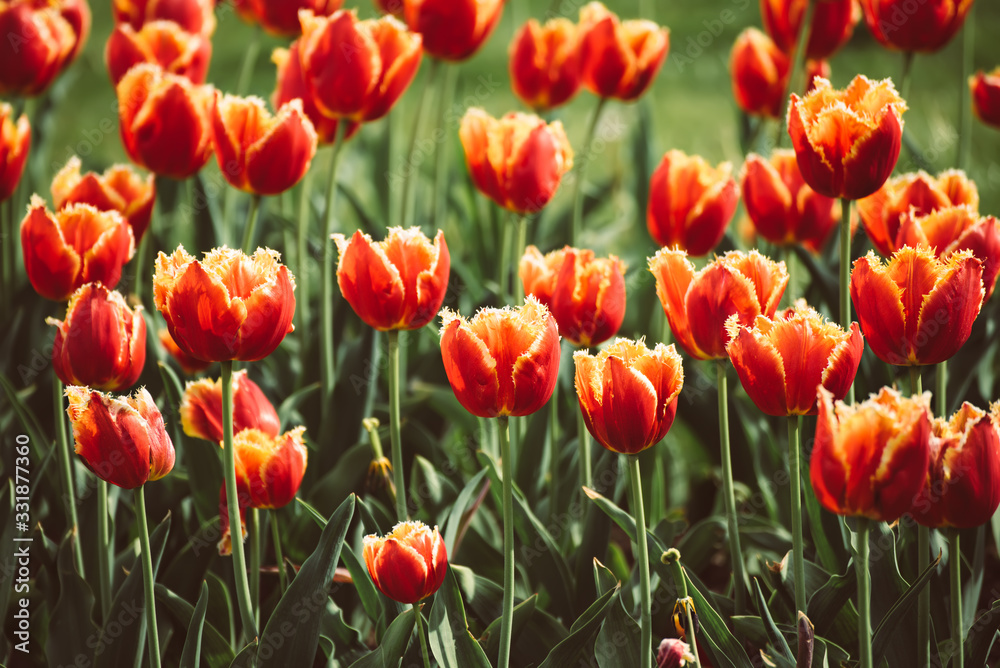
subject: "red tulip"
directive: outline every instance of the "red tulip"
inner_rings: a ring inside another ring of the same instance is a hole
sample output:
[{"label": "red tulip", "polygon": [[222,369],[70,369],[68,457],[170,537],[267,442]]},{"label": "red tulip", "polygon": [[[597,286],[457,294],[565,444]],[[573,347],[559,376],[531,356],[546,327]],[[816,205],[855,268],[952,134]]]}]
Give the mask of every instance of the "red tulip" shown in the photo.
[{"label": "red tulip", "polygon": [[240,0],[236,4],[237,10],[243,18],[251,22],[258,23],[271,34],[283,36],[292,36],[299,35],[302,29],[299,18],[299,12],[306,10],[318,16],[330,16],[343,6],[343,0]]},{"label": "red tulip", "polygon": [[813,1],[814,10],[806,52],[809,59],[827,59],[843,46],[852,36],[854,28],[862,16],[855,0],[761,0],[761,12],[764,25],[768,32],[779,48],[787,54],[793,54],[797,47],[802,24],[808,2]]},{"label": "red tulip", "polygon": [[119,292],[109,290],[100,283],[87,283],[74,292],[69,301],[65,321],[46,318],[46,323],[57,327],[52,353],[53,366],[57,376],[66,385],[86,385],[100,390],[119,391],[129,388],[136,383],[142,372],[145,361],[146,325],[139,305],[133,312]]},{"label": "red tulip", "polygon": [[112,81],[116,85],[131,67],[144,62],[159,65],[164,71],[187,78],[196,84],[204,83],[211,56],[211,42],[208,37],[199,33],[187,33],[174,22],[158,20],[143,25],[138,31],[126,23],[118,24],[113,30],[106,44],[105,58]]},{"label": "red tulip", "polygon": [[[222,390],[221,380],[204,379],[187,383],[179,410],[184,432],[189,436],[221,444],[223,437]],[[233,412],[233,430],[234,435],[246,429],[256,429],[273,438],[280,434],[279,416],[258,385],[248,378],[246,370],[235,371],[232,378]]]},{"label": "red tulip", "polygon": [[259,249],[249,258],[237,249],[217,248],[205,254],[204,260],[198,261],[180,246],[171,256],[160,252],[155,264],[154,285],[154,301],[176,343],[187,354],[204,361],[223,361],[228,360],[257,361],[269,355],[294,328],[292,322],[295,306],[294,279],[285,266],[279,263],[279,253],[269,249]]},{"label": "red tulip", "polygon": [[714,169],[701,156],[689,156],[677,149],[666,153],[651,178],[647,214],[647,228],[653,238],[661,247],[676,246],[694,256],[704,255],[711,251],[721,240],[737,206],[739,198],[739,189],[731,175],[732,165],[726,161]]},{"label": "red tulip", "polygon": [[447,288],[450,270],[450,256],[443,232],[439,230],[433,243],[416,227],[405,230],[395,227],[390,229],[386,240],[374,243],[369,236],[357,230],[349,241],[339,234],[333,235],[340,253],[337,272],[337,278],[342,294],[361,319],[370,326],[381,331],[418,329],[430,322],[441,308]]},{"label": "red tulip", "polygon": [[84,0],[54,0],[47,2],[32,0],[12,0],[0,4],[0,47],[0,95],[35,96],[47,88],[78,54],[88,36],[91,19],[89,8]]},{"label": "red tulip", "polygon": [[178,364],[184,372],[189,375],[194,375],[205,370],[213,364],[213,362],[201,360],[192,357],[183,351],[175,342],[167,329],[159,329],[158,336],[161,344],[167,352]]},{"label": "red tulip", "polygon": [[65,391],[69,401],[67,412],[71,421],[76,451],[90,470],[101,479],[126,489],[133,489],[163,477],[173,468],[175,457],[174,447],[165,429],[162,416],[146,389],[142,387],[131,396],[119,398],[80,386],[68,386]]},{"label": "red tulip", "polygon": [[890,364],[904,366],[936,364],[953,356],[968,338],[983,301],[982,262],[968,250],[955,252],[946,259],[940,260],[926,247],[914,248],[906,246],[895,253],[885,266],[873,252],[855,261],[850,286],[851,298],[868,345],[881,360]]},{"label": "red tulip", "polygon": [[512,112],[497,120],[479,108],[469,108],[462,119],[460,135],[468,166],[474,182],[480,191],[498,204],[516,213],[533,213],[543,209],[558,189],[562,176],[573,167],[573,153],[560,121],[549,124],[535,115]]},{"label": "red tulip", "polygon": [[7,200],[15,192],[22,176],[29,152],[31,137],[31,130],[27,115],[23,114],[15,121],[13,115],[13,109],[8,103],[0,103],[0,202]]},{"label": "red tulip", "polygon": [[664,248],[649,260],[649,269],[656,279],[657,293],[677,341],[688,354],[697,359],[722,359],[727,357],[726,345],[728,341],[727,322],[733,315],[738,325],[752,326],[759,314],[772,319],[788,281],[784,262],[774,262],[753,249],[748,253],[732,251],[716,259],[697,272],[683,250]]},{"label": "red tulip", "polygon": [[576,94],[581,85],[580,39],[577,26],[566,18],[553,18],[541,26],[534,18],[525,23],[512,40],[509,51],[509,67],[514,93],[528,106],[541,111],[548,110],[566,103]]},{"label": "red tulip", "polygon": [[81,160],[74,155],[52,180],[51,191],[55,207],[61,209],[76,203],[90,204],[100,211],[115,210],[125,217],[131,228],[136,242],[140,240],[148,227],[152,216],[156,192],[153,174],[148,174],[145,180],[128,165],[114,165],[101,174],[90,172],[81,175]]},{"label": "red tulip", "polygon": [[350,121],[327,117],[319,109],[303,78],[299,52],[302,39],[293,42],[288,49],[278,48],[272,52],[272,60],[277,68],[277,84],[271,99],[272,105],[276,108],[280,108],[297,98],[301,100],[303,111],[312,123],[317,134],[319,144],[328,145],[334,143],[339,122],[348,123],[345,133],[345,139],[349,138],[360,128],[360,124]]},{"label": "red tulip", "polygon": [[438,590],[444,581],[448,568],[446,548],[437,527],[431,529],[419,521],[405,521],[396,525],[391,533],[384,537],[369,535],[364,537],[363,554],[368,571],[377,588],[390,599],[405,604],[413,604],[428,597]]},{"label": "red tulip", "polygon": [[592,2],[580,9],[581,50],[583,85],[595,95],[630,101],[639,98],[651,84],[665,61],[669,47],[669,31],[648,20],[631,20],[622,22],[600,2]]},{"label": "red tulip", "polygon": [[483,308],[470,321],[446,308],[442,313],[441,347],[445,370],[456,397],[466,410],[479,417],[524,416],[539,410],[552,395],[558,375],[560,349],[557,322],[546,307],[529,295],[521,307]]},{"label": "red tulip", "polygon": [[892,522],[909,510],[927,475],[930,452],[929,442],[931,429],[928,393],[906,399],[892,389],[885,388],[862,403],[849,406],[839,401],[834,404],[831,392],[819,387],[819,410],[814,445],[810,461],[811,482],[818,500],[829,511],[840,515],[867,517],[874,520]]},{"label": "red tulip", "polygon": [[448,61],[462,61],[473,55],[486,41],[499,21],[505,0],[403,0],[405,19],[410,29],[422,36],[425,50],[429,55]]},{"label": "red tulip", "polygon": [[1000,66],[989,73],[979,72],[970,78],[969,83],[972,96],[972,107],[981,121],[996,128],[1000,128]]},{"label": "red tulip", "polygon": [[972,6],[974,0],[925,0],[921,2],[912,2],[905,0],[861,0],[866,22],[874,37],[886,47],[907,51],[933,52],[942,48],[962,27],[966,15]]},{"label": "red tulip", "polygon": [[100,282],[109,288],[115,287],[121,276],[122,266],[132,257],[135,246],[132,231],[125,219],[116,211],[98,211],[95,207],[85,204],[73,204],[54,213],[49,212],[42,199],[34,194],[27,214],[21,223],[20,232],[26,273],[34,289],[43,297],[57,301],[67,300],[84,283]]},{"label": "red tulip", "polygon": [[772,118],[780,117],[786,97],[791,70],[791,60],[768,36],[753,27],[744,30],[737,38],[730,55],[730,67],[734,96],[739,107],[748,114]]},{"label": "red tulip", "polygon": [[214,31],[216,23],[214,14],[215,0],[112,0],[112,9],[115,22],[128,24],[137,32],[147,23],[159,20],[175,21],[185,32],[199,34],[209,37]]},{"label": "red tulip", "polygon": [[788,129],[803,178],[816,191],[829,197],[860,199],[877,191],[891,174],[899,155],[903,123],[901,116],[908,106],[898,95],[890,80],[874,82],[859,74],[845,90],[834,90],[826,79],[814,79],[814,89],[803,98],[792,93],[788,116]]}]

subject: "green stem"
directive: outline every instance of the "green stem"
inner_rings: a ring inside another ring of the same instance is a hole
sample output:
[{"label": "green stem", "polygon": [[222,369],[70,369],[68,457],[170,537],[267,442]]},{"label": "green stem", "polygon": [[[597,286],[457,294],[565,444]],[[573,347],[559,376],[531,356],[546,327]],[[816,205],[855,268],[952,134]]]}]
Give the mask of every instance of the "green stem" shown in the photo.
[{"label": "green stem", "polygon": [[873,668],[872,654],[871,601],[871,585],[869,569],[869,519],[864,517],[858,517],[856,534],[857,546],[856,568],[858,588],[858,612],[859,616],[858,625],[860,663],[858,668]]},{"label": "green stem", "polygon": [[[311,283],[308,268],[308,241],[311,216],[311,195],[314,170],[310,169],[306,173],[301,184],[297,225],[296,250],[297,269],[296,274],[296,328],[301,332],[310,331],[311,321],[311,313],[309,303],[309,287]],[[308,357],[310,345],[308,345],[310,337],[301,337],[300,346],[300,380],[298,387],[305,385],[306,372],[309,367]]]},{"label": "green stem", "polygon": [[589,435],[582,410],[579,410],[577,416],[578,441],[579,459],[579,467],[582,486],[591,487],[592,472],[589,441]]},{"label": "green stem", "polygon": [[260,573],[262,539],[260,525],[259,509],[251,508],[248,514],[248,537],[250,546],[249,563],[249,574],[250,604],[255,616],[255,627],[258,622],[257,616],[259,611]]},{"label": "green stem", "polygon": [[948,531],[949,551],[949,564],[951,595],[951,635],[952,641],[956,648],[953,657],[952,668],[964,668],[963,625],[960,538],[959,530],[951,527]]},{"label": "green stem", "polygon": [[511,281],[519,282],[516,273],[514,277],[510,276],[510,251],[512,231],[511,225],[503,224],[502,226],[500,256],[498,279],[498,288],[500,298],[505,301],[512,301],[512,292]]},{"label": "green stem", "polygon": [[138,525],[143,573],[145,609],[147,623],[146,631],[151,668],[160,668],[160,656],[155,607],[155,592],[152,559],[144,498],[144,485],[134,488],[135,515]]},{"label": "green stem", "polygon": [[150,243],[149,239],[152,234],[152,229],[147,229],[138,243],[135,255],[135,265],[134,284],[131,292],[142,302],[147,304],[150,302],[144,302],[145,295],[143,294],[146,283],[144,279],[145,267],[150,250]]},{"label": "green stem", "polygon": [[641,602],[640,619],[641,635],[640,654],[641,668],[651,668],[652,647],[651,610],[651,599],[648,549],[646,538],[646,529],[641,484],[641,478],[639,460],[636,455],[628,455],[633,509],[636,527],[637,568],[639,568]]},{"label": "green stem", "polygon": [[903,54],[903,62],[900,83],[899,94],[904,100],[908,99],[908,95],[910,86],[912,67],[915,54],[913,51],[905,51]]},{"label": "green stem", "polygon": [[430,662],[427,641],[423,629],[423,620],[420,608],[421,607],[418,603],[414,603],[413,607],[415,614],[415,619],[416,625],[415,630],[418,636],[421,648],[421,654],[424,668],[430,668]]},{"label": "green stem", "polygon": [[549,419],[548,430],[550,455],[549,468],[549,480],[548,484],[550,504],[549,513],[551,517],[556,517],[559,509],[559,481],[561,477],[560,464],[559,419],[559,408],[558,404],[559,386],[558,380],[549,401]]},{"label": "green stem", "polygon": [[973,3],[968,10],[963,30],[963,45],[962,74],[960,80],[958,143],[956,162],[958,169],[967,169],[971,152],[972,118],[969,89],[967,83],[972,72],[975,50],[975,15],[976,7]]},{"label": "green stem", "polygon": [[717,363],[718,408],[721,448],[721,461],[723,470],[724,498],[726,510],[731,557],[735,579],[734,588],[736,614],[743,614],[746,608],[745,597],[745,576],[736,511],[734,484],[731,457],[728,418],[727,359],[719,359]]},{"label": "green stem", "polygon": [[785,260],[788,277],[787,287],[785,291],[785,295],[789,307],[794,307],[796,296],[797,268],[797,261],[795,257],[794,244],[789,244],[784,247],[785,255]]},{"label": "green stem", "polygon": [[941,362],[937,364],[936,387],[936,406],[938,415],[947,419],[948,408],[947,397],[947,383],[948,377],[947,360]]},{"label": "green stem", "polygon": [[[851,236],[851,200],[842,197],[841,202],[842,217],[840,225],[840,248],[839,289],[840,325],[846,331],[850,331],[851,315],[850,288]],[[854,404],[853,380],[846,397],[848,404]]]},{"label": "green stem", "polygon": [[80,539],[73,476],[73,466],[66,427],[66,415],[64,411],[63,396],[63,385],[59,377],[53,376],[54,419],[56,423],[56,434],[63,477],[65,499],[69,518],[74,536],[73,547],[76,567],[81,577],[86,578]]},{"label": "green stem", "polygon": [[513,477],[510,450],[508,416],[498,416],[502,469],[503,537],[504,565],[503,584],[503,598],[498,668],[508,668],[509,664],[514,601],[514,568],[513,507]]},{"label": "green stem", "polygon": [[[444,132],[439,143],[435,146],[435,157],[433,191],[434,195],[432,215],[430,220],[432,229],[442,227],[447,214],[448,199],[447,195],[449,182],[448,173],[450,162],[448,158],[448,141],[450,133]],[[454,95],[458,65],[452,64],[446,68],[440,84],[439,115],[439,129],[445,130]]]},{"label": "green stem", "polygon": [[[7,317],[13,294],[13,263],[11,259],[11,248],[15,241],[13,234],[13,225],[11,224],[12,214],[10,201],[0,201],[0,316]],[[15,193],[8,199],[13,200]]]},{"label": "green stem", "polygon": [[[918,608],[917,617],[918,625],[917,634],[918,668],[929,668],[931,655],[930,629],[931,600],[929,587],[924,587],[918,595]],[[923,573],[929,565],[930,557],[930,531],[926,526],[918,525],[917,530],[918,573]]]},{"label": "green stem", "polygon": [[418,137],[422,119],[425,109],[428,105],[429,94],[438,71],[441,66],[441,61],[435,58],[431,60],[428,76],[423,86],[416,111],[414,115],[413,126],[407,158],[404,167],[403,179],[402,212],[401,226],[405,229],[412,225],[415,193],[414,184],[417,167],[415,158],[417,150]]},{"label": "green stem", "polygon": [[321,400],[324,411],[321,434],[327,433],[331,413],[330,409],[335,383],[335,358],[333,328],[333,305],[334,289],[332,241],[331,236],[337,190],[337,173],[348,123],[341,120],[337,127],[335,140],[331,151],[330,168],[322,230],[320,240],[322,252],[321,299]]},{"label": "green stem", "polygon": [[271,526],[272,538],[277,565],[281,592],[284,593],[288,586],[287,574],[285,569],[281,539],[277,519],[275,515],[276,511],[272,510],[270,513],[269,522]]},{"label": "green stem", "polygon": [[797,611],[806,612],[807,608],[805,585],[804,546],[801,504],[802,500],[801,485],[801,460],[799,426],[799,419],[797,415],[790,415],[788,419],[788,438],[791,498],[792,531],[793,537],[793,566],[795,593],[795,600]]},{"label": "green stem", "polygon": [[255,617],[251,604],[251,598],[245,559],[239,508],[239,494],[236,480],[233,432],[232,360],[220,361],[221,373],[223,425],[224,469],[228,514],[230,521],[232,556],[237,597],[244,634],[249,640],[256,637]]},{"label": "green stem", "polygon": [[520,280],[519,271],[520,261],[524,254],[526,246],[527,222],[527,214],[517,214],[516,219],[517,238],[516,247],[516,252],[513,260],[511,269],[512,273],[512,280],[516,287],[516,305],[520,305],[524,301],[525,295],[523,282]]},{"label": "green stem", "polygon": [[259,215],[261,195],[252,193],[248,213],[248,219],[244,231],[242,243],[242,248],[245,254],[250,255],[254,249],[252,247],[256,225]]},{"label": "green stem", "polygon": [[260,49],[261,35],[262,30],[259,24],[255,27],[253,37],[247,47],[238,80],[237,87],[237,95],[243,96],[247,93],[259,53]]},{"label": "green stem", "polygon": [[111,569],[111,554],[113,547],[110,542],[109,532],[108,499],[108,482],[99,479],[97,483],[98,499],[98,535],[99,547],[98,551],[99,583],[101,598],[102,621],[105,625],[109,620],[111,604],[111,585],[110,581]]},{"label": "green stem", "polygon": [[402,522],[408,519],[407,500],[405,489],[405,481],[400,426],[399,349],[399,330],[390,330],[387,332],[389,353],[389,394],[391,461],[394,477],[397,521]]},{"label": "green stem", "polygon": [[911,395],[917,396],[922,393],[922,383],[920,371],[920,366],[909,366],[909,375]]},{"label": "green stem", "polygon": [[583,206],[584,193],[583,188],[590,156],[591,144],[599,122],[602,111],[608,99],[601,97],[597,103],[587,129],[582,151],[578,156],[578,164],[573,193],[573,209],[570,245],[577,248],[582,230]]}]

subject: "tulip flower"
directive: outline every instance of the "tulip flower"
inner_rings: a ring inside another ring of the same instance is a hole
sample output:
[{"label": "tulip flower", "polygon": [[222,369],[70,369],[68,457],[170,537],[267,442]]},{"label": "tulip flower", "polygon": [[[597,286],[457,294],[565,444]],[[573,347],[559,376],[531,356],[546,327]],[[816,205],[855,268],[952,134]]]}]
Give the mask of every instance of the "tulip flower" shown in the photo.
[{"label": "tulip flower", "polygon": [[162,416],[148,392],[142,387],[131,396],[119,398],[81,386],[70,386],[64,391],[69,401],[68,412],[76,444],[74,449],[90,470],[101,479],[126,489],[135,489],[146,482],[162,478],[173,468],[175,456],[174,447],[165,429]]},{"label": "tulip flower", "polygon": [[57,327],[52,353],[53,366],[57,376],[66,385],[86,385],[100,390],[121,391],[135,384],[142,372],[145,360],[146,324],[140,312],[143,307],[137,306],[134,311],[129,308],[121,294],[110,290],[99,283],[87,283],[74,292],[69,301],[65,320],[46,319],[47,324]]},{"label": "tulip flower", "polygon": [[960,205],[968,205],[974,211],[978,209],[979,197],[976,185],[961,170],[948,170],[934,177],[922,171],[902,175],[888,180],[877,192],[857,202],[857,209],[871,242],[883,256],[889,257],[906,242],[897,244],[900,225],[904,216],[912,211],[913,216],[923,216],[943,208]]},{"label": "tulip flower", "polygon": [[115,22],[119,24],[129,24],[136,32],[146,24],[158,20],[174,21],[184,32],[200,34],[209,38],[214,31],[216,23],[214,14],[215,4],[214,0],[112,0],[112,10]]},{"label": "tulip flower", "polygon": [[473,55],[486,42],[499,20],[506,0],[403,0],[404,16],[410,30],[421,35],[425,51],[430,55],[446,61],[463,61]]},{"label": "tulip flower", "polygon": [[777,149],[766,159],[754,153],[747,156],[740,178],[744,205],[757,233],[766,240],[777,245],[800,244],[816,254],[820,251],[839,222],[842,214],[836,200],[816,193],[803,179],[793,151],[786,149]]},{"label": "tulip flower", "polygon": [[933,52],[942,48],[961,28],[974,0],[933,0],[929,2],[908,2],[904,0],[860,0],[866,22],[874,37],[883,45],[889,48],[910,52]]},{"label": "tulip flower", "polygon": [[211,42],[208,37],[199,33],[188,33],[171,21],[157,20],[143,25],[138,31],[126,23],[118,24],[113,30],[106,44],[105,58],[113,85],[117,84],[131,67],[144,62],[159,65],[164,71],[188,78],[194,84],[204,84],[211,55]]},{"label": "tulip flower", "polygon": [[653,81],[666,59],[669,46],[669,31],[648,20],[631,20],[622,22],[600,2],[591,2],[580,9],[581,54],[583,85],[598,97],[632,101],[641,96]]},{"label": "tulip flower", "polygon": [[[806,51],[806,58],[819,60],[829,58],[851,38],[854,28],[860,19],[861,14],[855,0],[823,0],[814,4],[814,11]],[[761,0],[761,12],[764,25],[770,36],[782,51],[790,55],[796,50],[808,2],[814,0]]]},{"label": "tulip flower", "polygon": [[737,38],[730,55],[730,67],[734,96],[739,107],[748,114],[772,118],[776,118],[781,115],[791,72],[791,60],[769,37],[757,29],[752,27],[744,30]]},{"label": "tulip flower", "polygon": [[213,362],[201,360],[192,357],[183,351],[175,342],[167,329],[161,329],[158,333],[160,343],[167,352],[178,364],[186,375],[194,375],[205,370],[213,364]]},{"label": "tulip flower", "polygon": [[430,322],[441,308],[447,288],[450,269],[450,257],[443,233],[439,230],[433,242],[416,227],[405,230],[394,226],[385,241],[373,242],[370,236],[357,230],[349,241],[341,234],[333,235],[340,253],[337,271],[337,278],[342,294],[361,319],[370,326],[381,331],[418,329]]},{"label": "tulip flower", "polygon": [[658,648],[656,668],[682,668],[686,666],[694,665],[695,658],[689,645],[680,639],[668,638],[662,640]]},{"label": "tulip flower", "polygon": [[996,128],[1000,128],[1000,66],[989,73],[980,71],[969,79],[969,83],[972,96],[972,107],[981,121]]},{"label": "tulip flower", "polygon": [[343,6],[343,0],[284,0],[280,1],[266,0],[240,0],[235,4],[239,14],[246,20],[252,23],[257,23],[271,34],[282,36],[294,36],[301,33],[301,25],[299,19],[299,12],[305,10],[319,16],[330,16]]},{"label": "tulip flower", "polygon": [[697,359],[725,359],[728,340],[727,320],[735,314],[738,325],[752,326],[759,314],[772,319],[788,281],[784,262],[774,262],[753,249],[748,254],[732,250],[697,272],[683,250],[664,248],[649,260],[649,268],[656,280],[657,293],[677,341],[688,354]]},{"label": "tulip flower", "polygon": [[84,0],[58,0],[42,3],[31,0],[11,0],[0,5],[0,33],[4,36],[0,43],[0,95],[35,96],[45,90],[79,53],[88,36],[91,19],[89,7]]},{"label": "tulip flower", "polygon": [[404,0],[373,0],[373,4],[377,10],[384,14],[390,14],[398,19],[403,20],[404,18]]},{"label": "tulip flower", "polygon": [[109,288],[116,286],[121,276],[122,267],[133,255],[135,246],[132,231],[125,219],[116,211],[100,211],[89,204],[73,204],[54,213],[50,212],[41,198],[34,194],[20,229],[22,248],[26,272],[33,287],[43,297],[56,301],[67,300],[82,284],[99,281]]},{"label": "tulip flower", "polygon": [[535,115],[512,112],[497,120],[479,108],[470,108],[462,118],[460,136],[469,170],[478,189],[495,202],[511,211],[522,214],[538,212],[548,203],[558,188],[562,177],[573,166],[573,153],[560,121],[548,123]]},{"label": "tulip flower", "polygon": [[936,364],[953,356],[968,338],[983,301],[984,295],[982,262],[967,250],[952,253],[946,260],[939,259],[926,247],[907,247],[900,248],[885,265],[872,251],[856,261],[852,272],[850,294],[863,332],[870,348],[883,361],[893,365],[908,366]]},{"label": "tulip flower", "polygon": [[30,146],[31,136],[31,130],[27,115],[23,114],[15,121],[13,114],[13,109],[8,103],[0,103],[0,202],[7,200],[16,190],[24,170]]},{"label": "tulip flower", "polygon": [[293,328],[292,321],[295,306],[294,279],[286,267],[279,262],[279,254],[272,250],[259,249],[249,258],[237,249],[217,248],[207,253],[201,262],[179,247],[172,255],[158,254],[154,276],[154,302],[166,321],[171,336],[185,353],[204,361],[256,361],[269,355]]},{"label": "tulip flower", "polygon": [[361,127],[359,123],[327,117],[318,108],[311,92],[306,85],[303,76],[299,53],[302,40],[297,38],[288,49],[276,48],[272,53],[272,59],[277,69],[277,83],[271,101],[274,108],[279,108],[296,99],[300,99],[303,111],[312,123],[316,132],[319,145],[328,145],[334,143],[339,122],[347,123],[344,135],[345,140],[349,138]]},{"label": "tulip flower", "polygon": [[245,98],[229,95],[223,96],[217,92],[212,107],[212,141],[221,173],[231,185],[247,192],[262,195],[273,195],[282,193],[300,181],[308,169],[317,149],[317,136],[312,124],[304,113],[301,101],[293,100],[282,106],[274,117],[267,110],[262,99],[253,97]]},{"label": "tulip flower", "polygon": [[550,310],[558,323],[560,335],[579,347],[594,347],[616,335],[623,321],[626,303],[624,275],[626,265],[614,255],[604,258],[595,258],[592,250],[567,247],[542,255],[536,246],[529,246],[521,259],[519,272],[526,294],[531,295]]},{"label": "tulip flower", "polygon": [[[184,434],[219,444],[223,439],[222,392],[221,380],[206,379],[187,383],[179,410]],[[256,383],[248,378],[246,369],[233,373],[233,430],[236,435],[246,429],[255,429],[275,439],[280,433],[280,421],[277,412]]]},{"label": "tulip flower", "polygon": [[711,251],[721,240],[737,206],[739,198],[739,189],[731,175],[732,165],[726,161],[713,169],[701,156],[688,156],[677,149],[666,153],[651,178],[647,215],[647,227],[652,237],[661,247],[676,246],[694,256],[704,255]]},{"label": "tulip flower", "polygon": [[541,25],[534,19],[530,19],[517,33],[511,43],[509,51],[509,67],[513,90],[524,103],[536,110],[545,111],[564,104],[576,94],[582,84],[579,36],[578,27],[566,18],[554,18]]},{"label": "tulip flower", "polygon": [[124,216],[131,228],[136,242],[140,241],[151,220],[156,193],[153,175],[149,174],[144,179],[128,165],[114,165],[99,175],[91,171],[81,175],[81,160],[73,155],[53,179],[51,191],[55,207],[59,210],[76,203],[89,204],[102,211],[115,210]]},{"label": "tulip flower", "polygon": [[417,520],[398,523],[389,534],[383,537],[374,534],[365,536],[363,542],[363,555],[369,573],[376,587],[385,595],[395,601],[406,604],[414,604],[428,597],[437,591],[442,584],[448,569],[446,548],[437,527],[432,529]]}]

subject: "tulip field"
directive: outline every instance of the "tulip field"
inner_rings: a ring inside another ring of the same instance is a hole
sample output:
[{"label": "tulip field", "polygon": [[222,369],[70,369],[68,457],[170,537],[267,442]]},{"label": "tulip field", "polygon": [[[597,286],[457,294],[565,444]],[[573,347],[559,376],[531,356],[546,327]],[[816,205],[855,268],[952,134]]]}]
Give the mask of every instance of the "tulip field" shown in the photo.
[{"label": "tulip field", "polygon": [[1000,668],[1000,243],[1000,4],[985,0],[0,0],[0,469],[0,667],[95,668],[431,668]]}]

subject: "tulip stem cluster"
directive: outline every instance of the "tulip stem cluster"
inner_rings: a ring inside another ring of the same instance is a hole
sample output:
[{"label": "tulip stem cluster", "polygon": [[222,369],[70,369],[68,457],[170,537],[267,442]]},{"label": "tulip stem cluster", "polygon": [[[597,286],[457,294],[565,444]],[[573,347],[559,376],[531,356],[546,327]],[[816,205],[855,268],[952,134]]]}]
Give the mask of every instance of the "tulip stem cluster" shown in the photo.
[{"label": "tulip stem cluster", "polygon": [[111,604],[111,584],[110,579],[111,571],[110,556],[113,551],[113,547],[110,543],[109,533],[108,494],[108,482],[98,478],[97,482],[98,504],[98,554],[99,582],[101,601],[102,619],[103,623],[108,623]]},{"label": "tulip stem cluster", "polygon": [[415,630],[420,642],[422,659],[424,668],[431,668],[427,640],[424,632],[423,625],[424,620],[422,616],[420,603],[414,603],[413,608],[415,615]]},{"label": "tulip stem cluster", "polygon": [[646,539],[646,529],[641,482],[639,459],[637,455],[628,455],[628,460],[634,519],[636,523],[636,532],[637,566],[639,573],[641,604],[640,617],[641,638],[640,649],[640,668],[651,668],[652,629],[651,624],[651,599],[648,546]]},{"label": "tulip stem cluster", "polygon": [[389,395],[391,460],[394,478],[397,521],[402,522],[408,519],[407,501],[404,472],[400,424],[400,369],[399,330],[387,330],[389,357]]},{"label": "tulip stem cluster", "polygon": [[513,470],[509,434],[509,416],[502,415],[497,418],[499,429],[502,470],[503,549],[504,557],[503,594],[500,647],[497,668],[508,668],[509,664],[514,602],[514,575],[515,565],[514,561],[513,510]]},{"label": "tulip stem cluster", "polygon": [[955,653],[951,664],[952,668],[964,668],[963,623],[962,596],[961,567],[960,534],[958,528],[949,528],[948,533],[950,585],[951,591],[951,634],[952,642],[955,647]]},{"label": "tulip stem cluster", "polygon": [[146,630],[148,646],[150,657],[150,667],[159,668],[161,664],[156,620],[154,579],[149,535],[144,498],[144,484],[134,489],[135,514],[138,526],[143,574],[146,621]]},{"label": "tulip stem cluster", "polygon": [[745,585],[746,581],[737,519],[728,422],[728,397],[726,373],[728,360],[720,359],[717,363],[718,407],[721,453],[721,463],[723,470],[724,493],[731,558],[734,575],[734,593],[736,614],[743,614],[746,604]]},{"label": "tulip stem cluster", "polygon": [[[320,238],[322,250],[321,301],[321,366],[322,379],[321,390],[322,406],[329,409],[333,394],[335,379],[335,356],[333,334],[333,299],[335,287],[331,233],[337,192],[337,172],[345,140],[348,123],[340,122],[337,127],[335,140],[331,151],[330,168],[322,230]],[[321,436],[327,435],[330,417],[334,411],[324,410],[323,426],[321,426]]]},{"label": "tulip stem cluster", "polygon": [[[56,424],[56,434],[58,442],[59,454],[65,489],[65,497],[68,509],[68,514],[74,535],[79,537],[79,527],[75,501],[72,464],[65,418],[63,399],[63,382],[54,375],[53,382],[54,417]],[[75,564],[81,577],[86,578],[81,545],[79,540],[73,540]]]},{"label": "tulip stem cluster", "polygon": [[860,668],[873,668],[872,655],[871,598],[871,584],[869,568],[869,540],[870,520],[865,517],[857,517],[856,542],[856,568],[858,592],[858,629]]},{"label": "tulip stem cluster", "polygon": [[255,193],[251,197],[248,211],[248,215],[241,246],[244,252],[249,255],[253,253],[253,246],[254,234],[260,211],[260,207],[261,195]]},{"label": "tulip stem cluster", "polygon": [[788,443],[791,497],[791,510],[793,545],[793,569],[795,593],[795,602],[797,611],[805,613],[807,608],[805,584],[804,549],[803,540],[801,474],[801,456],[799,426],[799,415],[790,415],[788,419]]},{"label": "tulip stem cluster", "polygon": [[604,107],[607,101],[607,97],[601,97],[596,105],[584,138],[583,149],[579,156],[576,177],[574,181],[573,200],[573,209],[570,245],[574,247],[579,247],[579,241],[582,230],[583,206],[584,195],[583,188],[590,156],[591,145]]}]

